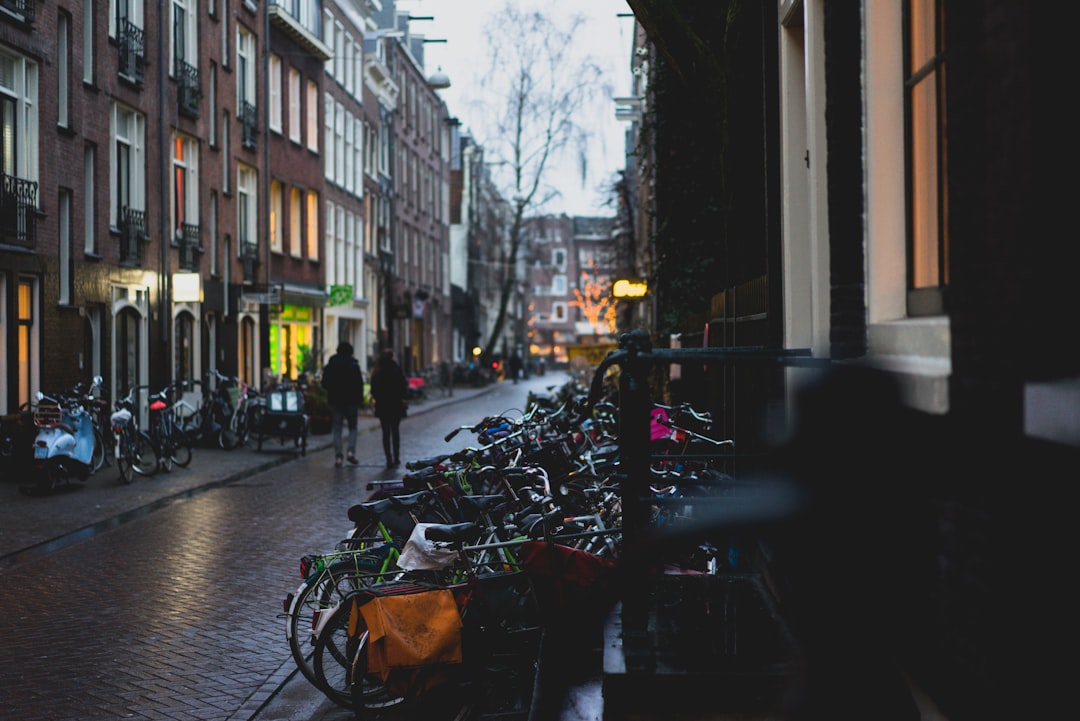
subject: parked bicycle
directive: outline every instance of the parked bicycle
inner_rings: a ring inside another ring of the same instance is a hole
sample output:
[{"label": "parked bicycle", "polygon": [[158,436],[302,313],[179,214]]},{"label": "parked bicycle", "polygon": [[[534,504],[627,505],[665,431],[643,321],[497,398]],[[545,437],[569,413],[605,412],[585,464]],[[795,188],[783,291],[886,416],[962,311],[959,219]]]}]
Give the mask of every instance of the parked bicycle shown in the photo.
[{"label": "parked bicycle", "polygon": [[147,432],[138,428],[135,398],[138,388],[132,387],[124,398],[117,400],[114,411],[110,418],[111,433],[114,444],[114,451],[121,482],[128,485],[133,481],[134,475],[150,476],[157,472],[159,465],[159,460],[155,450],[153,441]]},{"label": "parked bicycle", "polygon": [[150,425],[149,434],[157,456],[160,470],[168,472],[172,470],[173,465],[183,468],[190,464],[192,457],[191,445],[184,435],[177,431],[175,417],[172,405],[177,384],[171,384],[149,397]]}]

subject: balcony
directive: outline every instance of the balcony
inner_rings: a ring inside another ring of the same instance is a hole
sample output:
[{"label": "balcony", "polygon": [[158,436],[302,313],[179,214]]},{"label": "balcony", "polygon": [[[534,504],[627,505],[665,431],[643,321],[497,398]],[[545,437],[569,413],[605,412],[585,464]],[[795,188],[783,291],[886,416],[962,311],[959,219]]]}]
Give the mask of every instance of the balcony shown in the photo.
[{"label": "balcony", "polygon": [[143,262],[143,248],[149,241],[147,230],[146,212],[125,207],[121,209],[120,228],[121,233],[120,242],[120,258],[122,263],[141,267]]},{"label": "balcony", "polygon": [[181,270],[198,271],[200,263],[201,256],[204,251],[201,245],[200,226],[183,222],[177,232],[177,245],[179,249],[179,265]]},{"label": "balcony", "polygon": [[0,243],[12,244],[31,248],[36,245],[36,217],[37,205],[36,200],[38,183],[0,173]]},{"label": "balcony", "polygon": [[243,267],[243,278],[244,282],[254,282],[256,279],[255,270],[258,265],[258,247],[256,243],[252,242],[241,242],[240,251],[241,259]]},{"label": "balcony", "polygon": [[178,86],[178,102],[179,112],[187,117],[198,118],[199,114],[198,102],[201,95],[199,88],[199,72],[197,68],[180,59],[176,59],[176,75]]},{"label": "balcony", "polygon": [[120,21],[120,32],[118,45],[119,59],[119,65],[118,72],[123,76],[137,83],[142,83],[144,78],[143,71],[145,59],[145,34],[143,29],[124,19]]},{"label": "balcony", "polygon": [[332,58],[331,50],[321,41],[322,29],[322,18],[321,11],[317,9],[310,13],[304,12],[303,4],[306,0],[273,0],[267,5],[271,24],[284,32],[305,51],[324,62]]},{"label": "balcony", "polygon": [[248,149],[252,149],[256,147],[257,124],[257,115],[256,108],[253,104],[246,102],[242,102],[239,110],[239,114],[242,130],[242,143],[244,148]]},{"label": "balcony", "polygon": [[35,12],[36,0],[0,0],[0,7],[19,18],[28,25],[33,24],[36,17]]}]

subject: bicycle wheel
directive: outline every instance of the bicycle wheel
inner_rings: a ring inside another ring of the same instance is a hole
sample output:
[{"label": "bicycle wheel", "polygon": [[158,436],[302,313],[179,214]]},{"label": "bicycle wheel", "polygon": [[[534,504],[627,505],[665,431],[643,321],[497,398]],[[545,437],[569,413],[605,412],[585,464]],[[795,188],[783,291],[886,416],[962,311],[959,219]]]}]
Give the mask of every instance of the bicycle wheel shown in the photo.
[{"label": "bicycle wheel", "polygon": [[315,640],[315,632],[324,614],[329,613],[338,606],[347,594],[368,585],[372,576],[381,570],[382,558],[357,556],[346,560],[334,562],[320,573],[308,577],[287,600],[285,619],[287,640],[295,662],[302,673],[310,682],[319,686],[310,658]]},{"label": "bicycle wheel", "polygon": [[132,468],[136,474],[146,477],[154,475],[159,469],[159,460],[154,442],[146,431],[138,431],[135,436],[134,453],[132,463]]},{"label": "bicycle wheel", "polygon": [[90,464],[90,473],[93,474],[100,470],[107,462],[107,456],[104,438],[100,430],[95,428],[93,433],[94,437],[94,442]]},{"label": "bicycle wheel", "polygon": [[126,485],[132,482],[135,474],[134,470],[135,454],[134,444],[128,438],[126,434],[122,434],[117,440],[120,448],[120,454],[117,460],[117,465],[119,472],[121,482]]},{"label": "bicycle wheel", "polygon": [[218,435],[218,443],[221,448],[225,450],[232,450],[240,445],[240,437],[238,432],[240,411],[235,411],[229,418],[227,423],[223,423],[220,431]]},{"label": "bicycle wheel", "polygon": [[190,443],[184,439],[180,439],[172,441],[172,450],[171,457],[172,461],[177,467],[184,468],[188,467],[192,459],[192,449]]},{"label": "bicycle wheel", "polygon": [[354,611],[354,600],[350,598],[341,603],[332,611],[314,643],[313,664],[317,679],[315,685],[332,701],[342,707],[352,710],[360,717],[364,709],[387,708],[401,703],[405,699],[383,685],[380,678],[367,673],[367,646],[369,635],[361,615],[356,612],[355,633],[349,634],[350,620]]}]

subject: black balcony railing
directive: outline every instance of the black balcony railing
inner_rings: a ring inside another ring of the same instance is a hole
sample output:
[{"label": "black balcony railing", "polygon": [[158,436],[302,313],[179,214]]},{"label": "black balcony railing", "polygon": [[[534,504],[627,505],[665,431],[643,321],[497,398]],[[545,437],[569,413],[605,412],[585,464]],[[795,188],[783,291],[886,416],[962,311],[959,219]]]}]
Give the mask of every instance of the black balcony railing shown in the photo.
[{"label": "black balcony railing", "polygon": [[0,173],[0,243],[32,247],[36,245],[37,183]]},{"label": "black balcony railing", "polygon": [[258,264],[258,247],[256,243],[250,242],[241,242],[240,251],[243,270],[243,280],[246,282],[252,282],[256,281],[255,270]]},{"label": "black balcony railing", "polygon": [[36,17],[35,12],[36,0],[0,0],[0,6],[15,15],[20,16],[25,23],[32,24]]},{"label": "black balcony railing", "polygon": [[121,209],[120,228],[121,233],[120,240],[120,258],[123,263],[141,266],[143,261],[144,246],[149,240],[147,229],[146,212],[125,207]]},{"label": "black balcony railing", "polygon": [[242,139],[243,147],[250,149],[256,147],[257,121],[256,107],[252,104],[247,102],[241,102],[239,113],[242,129]]},{"label": "black balcony railing", "polygon": [[199,88],[199,72],[197,68],[177,58],[176,63],[176,74],[178,85],[178,99],[179,111],[184,115],[195,118],[199,116],[198,102],[201,95]]},{"label": "black balcony railing", "polygon": [[182,270],[198,271],[203,249],[201,245],[200,227],[194,224],[182,223],[177,236],[177,243],[179,250],[179,265]]},{"label": "black balcony railing", "polygon": [[126,19],[121,19],[120,24],[120,30],[118,46],[119,56],[119,73],[139,83],[143,82],[143,70],[145,58],[145,34],[143,30]]}]

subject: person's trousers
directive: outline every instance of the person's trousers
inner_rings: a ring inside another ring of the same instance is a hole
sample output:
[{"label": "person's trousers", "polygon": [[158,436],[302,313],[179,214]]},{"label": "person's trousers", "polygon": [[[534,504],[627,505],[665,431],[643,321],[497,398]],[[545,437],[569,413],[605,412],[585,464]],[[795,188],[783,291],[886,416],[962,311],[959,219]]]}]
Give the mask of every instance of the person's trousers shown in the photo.
[{"label": "person's trousers", "polygon": [[355,456],[357,441],[358,408],[353,406],[343,410],[331,407],[332,429],[332,441],[336,458],[342,458],[346,455],[343,451],[343,436],[346,423],[348,428],[347,448],[347,455]]},{"label": "person's trousers", "polygon": [[387,460],[387,465],[391,465],[400,461],[400,418],[380,418],[382,434],[383,449]]}]

